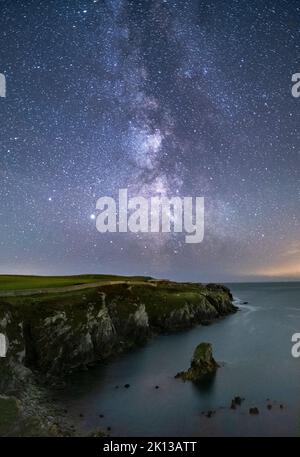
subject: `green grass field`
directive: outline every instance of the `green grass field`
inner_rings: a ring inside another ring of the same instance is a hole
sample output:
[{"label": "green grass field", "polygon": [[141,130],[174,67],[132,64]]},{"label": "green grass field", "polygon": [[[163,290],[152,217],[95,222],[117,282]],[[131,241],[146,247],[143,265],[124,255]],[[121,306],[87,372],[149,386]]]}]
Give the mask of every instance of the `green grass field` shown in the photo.
[{"label": "green grass field", "polygon": [[102,275],[89,275],[67,276],[30,276],[0,275],[0,291],[8,291],[21,290],[34,289],[53,288],[87,284],[91,283],[113,281],[146,281],[150,279],[149,277],[135,276],[126,277],[128,276]]},{"label": "green grass field", "polygon": [[[207,291],[202,286],[194,284],[176,283],[171,282],[167,285],[158,281],[156,286],[141,284],[137,284],[137,279],[142,277],[124,277],[130,284],[130,279],[134,279],[134,283],[129,287],[125,285],[119,284],[102,285],[101,289],[94,287],[83,290],[63,291],[59,292],[57,289],[53,292],[51,288],[46,293],[35,295],[6,297],[4,301],[23,310],[32,310],[33,312],[48,313],[50,309],[55,310],[72,308],[74,310],[78,305],[80,307],[85,306],[89,303],[97,303],[101,298],[99,295],[99,290],[105,293],[108,304],[114,300],[118,308],[119,317],[126,319],[130,313],[134,313],[138,303],[143,303],[146,307],[148,315],[153,319],[159,319],[163,313],[170,313],[173,311],[181,309],[186,303],[197,305],[201,302],[206,309],[210,308],[210,304],[205,299]],[[119,281],[120,277],[106,276],[103,282],[107,284],[107,278],[115,278]]]}]

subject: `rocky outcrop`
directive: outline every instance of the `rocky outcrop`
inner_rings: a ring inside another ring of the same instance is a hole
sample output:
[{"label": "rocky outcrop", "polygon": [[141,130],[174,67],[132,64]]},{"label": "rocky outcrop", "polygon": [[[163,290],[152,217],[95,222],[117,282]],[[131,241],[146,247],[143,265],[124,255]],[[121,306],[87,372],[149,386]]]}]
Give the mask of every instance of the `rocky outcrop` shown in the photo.
[{"label": "rocky outcrop", "polygon": [[214,359],[212,353],[212,348],[211,344],[207,343],[200,343],[196,348],[192,359],[190,368],[186,371],[184,371],[179,373],[174,377],[183,379],[185,381],[192,381],[196,383],[202,381],[204,377],[215,374],[218,367],[217,363]]},{"label": "rocky outcrop", "polygon": [[74,432],[73,428],[61,418],[61,413],[56,406],[50,404],[48,398],[43,398],[42,389],[30,384],[27,389],[23,393],[19,399],[15,396],[0,395],[0,437],[6,437],[23,436],[42,437],[51,436],[55,437],[62,436],[72,436]]},{"label": "rocky outcrop", "polygon": [[[152,335],[190,327],[197,324],[207,323],[236,311],[230,291],[222,286],[150,280],[149,284],[133,282],[128,281],[80,290],[59,293],[40,294],[0,298],[0,333],[4,335],[7,342],[7,353],[5,358],[0,358],[0,418],[5,417],[5,429],[0,429],[0,435],[15,436],[57,436],[74,434],[74,428],[62,420],[56,419],[62,415],[47,397],[49,384],[74,370],[84,368],[97,362],[103,362],[135,346],[145,343]],[[195,352],[192,373],[212,363],[208,349],[201,348]]]},{"label": "rocky outcrop", "polygon": [[229,289],[223,286],[215,285],[204,286],[200,284],[165,282],[155,284],[148,285],[113,284],[82,291],[27,297],[15,297],[9,301],[0,303],[0,333],[5,334],[8,341],[7,358],[1,359],[0,393],[15,389],[19,381],[31,376],[33,371],[49,377],[61,376],[71,371],[99,361],[104,361],[134,346],[142,344],[155,333],[168,332],[211,321],[236,311]]}]

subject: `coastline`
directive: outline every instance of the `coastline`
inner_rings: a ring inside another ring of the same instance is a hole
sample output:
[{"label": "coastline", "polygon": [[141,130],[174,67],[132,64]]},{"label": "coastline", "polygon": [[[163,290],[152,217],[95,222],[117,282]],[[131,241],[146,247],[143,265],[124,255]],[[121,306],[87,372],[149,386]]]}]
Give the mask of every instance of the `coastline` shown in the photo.
[{"label": "coastline", "polygon": [[[213,284],[177,283],[170,281],[153,280],[151,286],[145,283],[107,284],[85,290],[58,294],[50,292],[45,296],[1,298],[0,307],[0,330],[5,333],[10,343],[7,358],[3,359],[1,382],[2,408],[6,405],[15,411],[15,419],[27,424],[20,433],[51,436],[75,436],[79,433],[49,397],[49,386],[63,382],[63,377],[73,371],[85,369],[96,364],[106,362],[122,353],[145,343],[156,334],[174,332],[201,324],[207,324],[236,311],[232,295],[227,287]],[[8,430],[7,435],[19,432]]]}]

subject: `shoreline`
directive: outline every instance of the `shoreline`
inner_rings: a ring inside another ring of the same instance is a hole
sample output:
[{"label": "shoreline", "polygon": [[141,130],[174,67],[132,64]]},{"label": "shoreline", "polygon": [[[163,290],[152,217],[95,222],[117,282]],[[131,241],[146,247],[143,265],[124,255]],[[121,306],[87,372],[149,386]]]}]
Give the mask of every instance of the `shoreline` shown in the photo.
[{"label": "shoreline", "polygon": [[[62,381],[67,374],[99,363],[108,362],[118,355],[143,344],[157,334],[166,334],[194,327],[195,325],[210,323],[229,314],[236,312],[237,308],[233,303],[229,289],[221,285],[201,285],[193,283],[177,283],[169,281],[157,281],[153,284],[129,282],[118,284],[107,284],[83,290],[29,297],[11,297],[11,303],[0,303],[0,331],[5,332],[9,342],[7,358],[3,359],[0,395],[4,404],[12,403],[17,417],[33,424],[33,433],[43,435],[47,429],[50,436],[75,436],[79,433],[64,415],[55,402],[51,401],[51,389],[46,387]],[[36,405],[33,412],[30,408],[31,403]]]}]

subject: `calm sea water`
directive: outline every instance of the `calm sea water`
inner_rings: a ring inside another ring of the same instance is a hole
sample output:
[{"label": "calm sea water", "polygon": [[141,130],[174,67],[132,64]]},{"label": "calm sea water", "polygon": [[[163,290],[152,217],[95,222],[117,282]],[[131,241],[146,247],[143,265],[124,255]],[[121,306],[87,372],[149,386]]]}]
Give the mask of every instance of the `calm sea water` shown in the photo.
[{"label": "calm sea water", "polygon": [[[291,335],[300,331],[300,283],[229,284],[240,308],[239,312],[207,327],[199,326],[193,329],[172,335],[156,337],[144,347],[124,355],[108,365],[74,375],[69,379],[68,388],[60,394],[65,406],[81,428],[88,431],[98,428],[111,427],[110,436],[257,436],[300,435],[300,359],[294,359],[291,355]],[[173,377],[176,373],[189,367],[191,357],[196,345],[204,341],[212,343],[216,360],[223,363],[213,381],[205,386],[198,387],[189,382],[184,383]],[[237,395],[244,397],[243,405],[234,411],[230,409],[231,399]],[[249,415],[249,407],[259,407],[259,416]],[[202,412],[215,409],[213,417],[207,418]],[[131,384],[129,390],[122,387],[127,383]],[[239,304],[245,301],[250,303],[246,305]],[[273,409],[266,408],[269,403]]]}]

